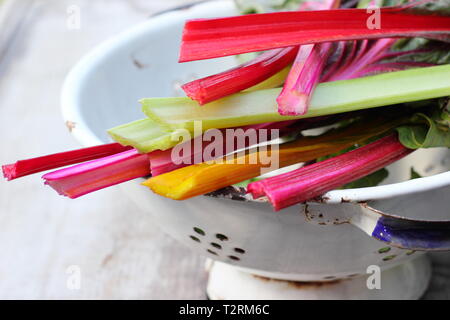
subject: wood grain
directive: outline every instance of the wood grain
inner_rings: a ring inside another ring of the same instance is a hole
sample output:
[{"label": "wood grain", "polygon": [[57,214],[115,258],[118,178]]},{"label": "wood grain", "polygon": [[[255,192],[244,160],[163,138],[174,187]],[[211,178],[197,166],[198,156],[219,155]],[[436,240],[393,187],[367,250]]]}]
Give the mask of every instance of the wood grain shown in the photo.
[{"label": "wood grain", "polygon": [[[203,259],[162,233],[148,214],[141,211],[122,194],[120,188],[114,187],[73,201],[56,195],[51,189],[43,186],[38,174],[31,177],[10,182],[0,180],[0,298],[47,299],[61,298],[112,299],[205,299],[204,289],[206,278]],[[9,36],[2,32],[0,54],[0,126],[1,144],[0,163],[5,164],[22,158],[76,148],[78,145],[65,126],[60,115],[59,95],[64,77],[73,65],[89,50],[104,40],[131,26],[148,18],[151,14],[169,7],[185,4],[185,0],[146,1],[88,0],[73,1],[49,0],[35,1],[22,0],[8,4],[8,13],[0,24],[7,23]],[[66,26],[68,5],[78,5],[81,11],[81,29],[69,30]],[[67,268],[72,265],[79,266],[81,271],[81,289],[69,290],[66,284],[68,279]]]}]

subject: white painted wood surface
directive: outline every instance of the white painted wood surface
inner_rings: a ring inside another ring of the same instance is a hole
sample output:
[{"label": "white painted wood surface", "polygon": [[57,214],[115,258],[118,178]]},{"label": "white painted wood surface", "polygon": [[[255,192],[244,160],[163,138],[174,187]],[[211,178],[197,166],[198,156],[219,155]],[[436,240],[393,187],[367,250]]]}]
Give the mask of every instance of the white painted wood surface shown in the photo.
[{"label": "white painted wood surface", "polygon": [[[36,176],[7,183],[0,178],[0,299],[57,299],[204,299],[206,277],[203,258],[197,256],[161,232],[149,215],[141,211],[122,195],[119,188],[114,187],[74,200],[59,197]],[[150,14],[191,1],[179,0],[18,0],[13,4],[7,4],[12,0],[5,0],[0,6],[0,99],[0,163],[5,164],[20,159],[79,147],[62,121],[59,109],[59,94],[64,77],[72,66],[87,52],[99,43],[132,25],[147,19]],[[426,298],[450,298],[450,254],[433,254],[435,274]],[[81,14],[81,27],[78,31],[66,28],[67,8],[72,5],[80,6]],[[81,269],[81,287],[77,290],[68,289],[68,268],[74,265]],[[3,14],[9,6],[8,14]]]},{"label": "white painted wood surface", "polygon": [[[43,186],[38,174],[31,177],[7,183],[0,179],[0,298],[42,298],[46,299],[63,298],[116,299],[205,298],[204,292],[205,274],[203,260],[161,232],[149,215],[141,211],[121,194],[120,188],[111,188],[73,201],[56,195],[50,188]],[[89,50],[104,40],[146,19],[151,13],[188,2],[181,0],[147,1],[88,0],[18,0],[7,16],[7,31],[0,33],[0,128],[1,144],[0,163],[5,164],[15,160],[79,147],[67,130],[60,114],[59,96],[63,79],[71,67]],[[67,9],[71,5],[77,5],[81,10],[81,30],[70,30],[66,27]],[[81,267],[81,290],[67,289],[67,268],[72,265]]]}]

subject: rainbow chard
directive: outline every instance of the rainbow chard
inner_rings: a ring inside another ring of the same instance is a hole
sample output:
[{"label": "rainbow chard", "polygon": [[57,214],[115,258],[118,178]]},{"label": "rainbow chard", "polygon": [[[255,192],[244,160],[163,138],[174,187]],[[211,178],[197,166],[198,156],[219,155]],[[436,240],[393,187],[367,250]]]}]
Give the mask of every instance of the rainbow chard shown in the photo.
[{"label": "rainbow chard", "polygon": [[281,93],[277,98],[278,108],[279,115],[303,115],[307,113],[309,104],[312,97],[312,93],[319,82],[321,74],[332,51],[333,47],[332,43],[323,43],[321,44],[301,46],[298,54]]},{"label": "rainbow chard", "polygon": [[289,47],[291,48],[276,49],[266,52],[254,59],[235,68],[210,76],[192,81],[183,85],[182,88],[189,97],[196,101],[201,105],[250,88],[275,75],[289,65],[294,59],[298,50],[298,47]]},{"label": "rainbow chard", "polygon": [[[278,112],[282,115],[302,115],[307,112],[310,100],[314,89],[319,82],[321,74],[333,49],[332,43],[321,43],[323,44],[308,45],[300,46],[296,58],[284,85],[282,92],[277,98],[278,108]],[[311,8],[316,10],[338,8],[340,4],[340,0],[329,0],[322,2],[306,2],[301,7],[309,7],[315,3],[318,8]]]},{"label": "rainbow chard", "polygon": [[[276,49],[270,50],[251,60],[236,67],[218,74],[195,80],[185,84],[182,87],[186,94],[201,105],[247,89],[252,90],[254,86],[264,81],[280,72],[291,64],[297,55],[297,60],[304,55],[299,53],[299,48],[295,46],[281,49]],[[325,10],[339,7],[340,0],[327,0],[325,1],[306,1],[301,4],[299,10]],[[287,80],[297,74],[296,67],[300,63],[295,63]],[[293,84],[297,82],[296,78]],[[281,84],[285,81],[276,84]]]},{"label": "rainbow chard", "polygon": [[3,165],[2,169],[4,177],[9,181],[21,177],[40,172],[78,163],[95,159],[119,153],[130,149],[131,147],[122,146],[118,143],[111,143],[102,145],[90,147],[64,152],[24,160],[20,160],[13,164]]},{"label": "rainbow chard", "polygon": [[179,142],[172,138],[173,131],[166,130],[150,119],[142,119],[129,123],[123,124],[108,130],[108,134],[117,142],[125,146],[131,146],[143,153],[147,153],[156,150],[165,150],[172,147]]},{"label": "rainbow chard", "polygon": [[[404,70],[410,68],[427,67],[437,65],[434,63],[415,61],[418,55],[424,53],[428,53],[432,50],[423,49],[399,51],[391,51],[391,48],[396,44],[397,40],[393,39],[378,39],[380,40],[369,41],[365,40],[357,42],[352,42],[348,45],[344,44],[341,41],[338,46],[338,53],[337,57],[328,68],[327,72],[322,76],[320,81],[324,82],[351,79],[380,73]],[[342,56],[344,53],[348,54],[345,62]],[[352,49],[346,51],[347,46]]]},{"label": "rainbow chard", "polygon": [[249,52],[260,51],[299,45],[310,44],[334,41],[402,37],[427,37],[448,40],[450,31],[450,17],[442,15],[423,14],[423,11],[415,12],[415,10],[396,7],[380,8],[379,15],[383,18],[379,25],[372,27],[368,27],[368,22],[374,18],[373,13],[369,13],[364,9],[342,9],[315,11],[278,12],[221,18],[189,20],[185,25],[182,42],[179,62],[207,59]]},{"label": "rainbow chard", "polygon": [[[432,100],[423,105],[419,112],[407,117],[402,125],[396,128],[397,132],[357,149],[333,156],[327,159],[290,172],[262,180],[250,183],[247,190],[255,199],[266,195],[276,211],[292,205],[310,200],[328,191],[342,186],[354,188],[362,187],[369,179],[377,184],[385,177],[386,171],[377,171],[407,155],[416,149],[421,148],[450,147],[450,103],[448,98],[443,98],[438,101]],[[365,181],[357,180],[364,177]]]},{"label": "rainbow chard", "polygon": [[392,62],[390,63],[382,63],[371,66],[367,66],[369,67],[363,69],[361,73],[356,76],[363,76],[376,74],[381,73],[399,71],[411,68],[416,68],[433,66],[434,64],[419,62]]},{"label": "rainbow chard", "polygon": [[[263,168],[267,171],[278,169],[278,167],[285,167],[296,163],[305,162],[343,150],[355,144],[385,133],[396,127],[402,121],[398,120],[388,121],[384,118],[373,120],[368,119],[360,124],[328,132],[320,136],[306,137],[281,145],[278,150],[250,150],[244,154],[235,154],[230,157],[222,158],[212,163],[198,163],[153,177],[142,183],[158,194],[177,200],[183,200],[217,190],[236,183],[259,176]],[[266,159],[268,154],[277,161],[277,166],[273,167]]]},{"label": "rainbow chard", "polygon": [[[157,151],[147,154],[141,154],[134,149],[112,155],[63,169],[48,173],[43,176],[45,183],[49,185],[60,194],[72,198],[76,198],[89,193],[111,186],[137,178],[147,176],[151,174],[156,175],[182,167],[196,160],[197,156],[202,154],[203,148],[197,149],[197,153],[193,152],[178,159],[174,159],[171,154],[172,149],[164,151]],[[295,121],[287,121],[271,124],[267,124],[254,126],[255,129],[281,129],[281,132],[288,133],[293,130],[285,129]],[[202,137],[198,137],[192,141],[198,140]],[[191,144],[191,140],[185,143]],[[222,155],[216,155],[217,158]]]},{"label": "rainbow chard", "polygon": [[255,198],[265,195],[277,211],[292,205],[310,200],[325,193],[326,192],[368,175],[411,153],[413,150],[405,147],[399,141],[396,135],[392,134],[367,145],[341,155],[273,177],[250,183],[248,186],[248,191]]},{"label": "rainbow chard", "polygon": [[[148,154],[150,161],[151,173],[153,177],[168,172],[193,164],[199,163],[216,159],[245,147],[251,146],[250,139],[245,139],[246,130],[251,129],[256,130],[257,136],[257,143],[262,143],[277,137],[284,137],[287,135],[297,133],[300,131],[324,126],[332,124],[346,117],[339,116],[331,116],[319,117],[298,121],[294,120],[270,123],[266,123],[244,127],[241,136],[244,140],[242,144],[231,142],[226,134],[226,130],[222,129],[221,132],[225,141],[222,149],[212,155],[205,157],[204,151],[216,141],[210,142],[204,135],[194,138],[193,140],[184,142],[177,146],[177,150],[182,150],[187,152],[181,154],[173,153],[174,149],[154,151]],[[275,137],[270,130],[267,134],[260,134],[260,129],[273,130],[271,129],[279,130]],[[236,140],[240,139],[238,135]]]},{"label": "rainbow chard", "polygon": [[395,39],[380,39],[370,43],[366,40],[361,41],[354,46],[354,50],[350,56],[349,61],[345,64],[339,66],[339,60],[334,64],[339,67],[334,71],[329,73],[320,80],[325,81],[333,81],[350,79],[365,75],[364,70],[373,64],[384,58],[384,54],[386,54],[390,48],[396,41]]},{"label": "rainbow chard", "polygon": [[73,166],[45,174],[43,178],[47,184],[57,191],[61,195],[63,195],[73,199],[91,192],[124,182],[137,178],[150,175],[149,159],[147,154],[139,154],[136,150],[132,149],[121,153],[95,160]]},{"label": "rainbow chard", "polygon": [[[224,141],[220,150],[216,149],[214,154],[205,155],[205,151],[210,145],[210,149],[217,141],[211,142],[211,135],[209,138],[205,136],[208,132],[189,141],[186,141],[176,146],[176,150],[172,149],[155,151],[148,154],[150,161],[151,175],[155,176],[181,168],[193,164],[209,161],[219,158],[229,153],[236,152],[238,149],[250,147],[250,139],[246,139],[246,133],[248,129],[255,130],[256,134],[257,143],[262,143],[272,139],[271,131],[261,135],[259,130],[263,129],[270,130],[275,129],[280,130],[275,138],[300,130],[301,126],[292,126],[296,121],[292,120],[280,122],[267,123],[239,128],[243,130],[237,135],[233,134],[231,137],[227,136],[225,128],[219,131],[222,136]],[[241,139],[242,143],[234,143],[235,139],[240,140],[239,135],[244,138]]]}]

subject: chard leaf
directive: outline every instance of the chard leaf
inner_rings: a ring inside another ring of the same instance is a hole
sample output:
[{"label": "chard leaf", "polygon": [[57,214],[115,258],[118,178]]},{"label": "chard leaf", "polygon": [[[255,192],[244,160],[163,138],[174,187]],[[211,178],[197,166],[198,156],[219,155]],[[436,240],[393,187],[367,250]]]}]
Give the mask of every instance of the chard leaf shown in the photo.
[{"label": "chard leaf", "polygon": [[392,59],[384,60],[387,61],[406,61],[421,62],[435,64],[446,64],[450,63],[450,43],[442,42],[443,41],[430,40],[422,38],[411,38],[407,39],[402,39],[396,42],[392,49],[395,51],[401,51],[420,50],[423,52],[418,52]]},{"label": "chard leaf", "polygon": [[[263,13],[279,11],[293,11],[298,10],[301,4],[303,3],[307,4],[325,0],[234,0],[236,7],[240,10],[241,14],[248,14]],[[354,7],[357,1],[355,0],[341,0],[341,7]],[[378,0],[376,1],[382,3],[384,0]],[[374,1],[372,0],[361,0],[364,1]]]},{"label": "chard leaf", "polygon": [[355,181],[349,183],[342,187],[342,189],[360,188],[367,187],[371,187],[379,185],[382,181],[388,177],[389,173],[387,169],[383,168]]},{"label": "chard leaf", "polygon": [[254,178],[252,178],[245,180],[244,181],[233,184],[233,186],[238,187],[246,188],[247,187],[249,183],[260,180],[263,178],[256,177]]},{"label": "chard leaf", "polygon": [[438,49],[428,52],[419,53],[412,55],[410,60],[417,62],[423,62],[437,64],[446,64],[450,63],[450,45],[447,45],[447,48],[442,50]]},{"label": "chard leaf", "polygon": [[437,120],[438,124],[439,124],[444,127],[450,128],[450,98],[446,98],[448,99],[441,99],[440,101],[440,105],[438,113]]},{"label": "chard leaf", "polygon": [[417,38],[404,38],[399,40],[393,45],[392,49],[395,50],[413,50],[422,49],[427,45],[428,45],[430,41],[428,39],[416,37]]},{"label": "chard leaf", "polygon": [[413,179],[421,178],[422,176],[418,173],[415,171],[414,167],[411,167],[410,172],[410,177],[411,181]]},{"label": "chard leaf", "polygon": [[450,15],[450,9],[449,0],[435,0],[427,3],[421,4],[420,3],[417,7],[413,8],[419,10],[423,9],[435,13],[442,15]]},{"label": "chard leaf", "polygon": [[[370,6],[377,6],[377,7],[393,5],[391,4],[386,4],[386,1],[386,0],[359,0],[357,4],[357,8],[367,8]],[[391,1],[387,1],[388,2],[394,2],[397,0],[389,0]]]},{"label": "chard leaf", "polygon": [[294,10],[298,9],[300,3],[304,2],[306,0],[235,0],[235,4],[242,14],[247,14],[262,13],[278,11],[285,11]]},{"label": "chard leaf", "polygon": [[[421,3],[423,4],[418,3],[417,5],[413,7],[413,10],[422,11],[420,10],[436,13],[442,15],[449,15],[450,11],[449,0],[436,0],[426,3]],[[418,2],[421,0],[381,0],[383,6],[393,6],[414,3],[414,1]]]},{"label": "chard leaf", "polygon": [[427,115],[423,113],[417,113],[413,115],[409,124],[397,128],[400,142],[406,147],[411,149],[440,147],[445,147],[450,148],[450,109],[448,100],[440,102],[440,107],[432,109],[431,115]]}]

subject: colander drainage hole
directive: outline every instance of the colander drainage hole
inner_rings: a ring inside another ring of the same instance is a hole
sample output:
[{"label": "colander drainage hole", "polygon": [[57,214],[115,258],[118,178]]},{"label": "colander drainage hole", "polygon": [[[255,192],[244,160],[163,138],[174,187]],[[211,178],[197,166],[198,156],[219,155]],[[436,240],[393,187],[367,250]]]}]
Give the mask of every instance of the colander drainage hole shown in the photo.
[{"label": "colander drainage hole", "polygon": [[382,247],[384,248],[380,248],[378,251],[379,254],[380,252],[380,254],[389,252],[391,249],[390,247]]},{"label": "colander drainage hole", "polygon": [[201,242],[202,241],[198,238],[192,235],[188,236],[193,240],[197,242]]},{"label": "colander drainage hole", "polygon": [[238,261],[241,259],[235,256],[230,255],[230,256],[227,257],[231,259],[237,261]]},{"label": "colander drainage hole", "polygon": [[216,252],[209,249],[207,249],[207,252],[214,255],[218,255]]},{"label": "colander drainage hole", "polygon": [[387,256],[382,259],[384,261],[388,261],[393,259],[397,256],[395,255],[389,255],[391,256]]},{"label": "colander drainage hole", "polygon": [[216,238],[222,241],[226,241],[230,239],[226,236],[222,234],[216,234]]},{"label": "colander drainage hole", "polygon": [[203,236],[205,236],[205,232],[201,229],[197,227],[194,227],[193,230],[197,233]]},{"label": "colander drainage hole", "polygon": [[222,246],[220,244],[213,242],[209,243],[212,244],[210,245],[217,249],[222,249]]},{"label": "colander drainage hole", "polygon": [[238,248],[234,248],[234,251],[240,254],[245,254],[246,251],[244,249]]}]

